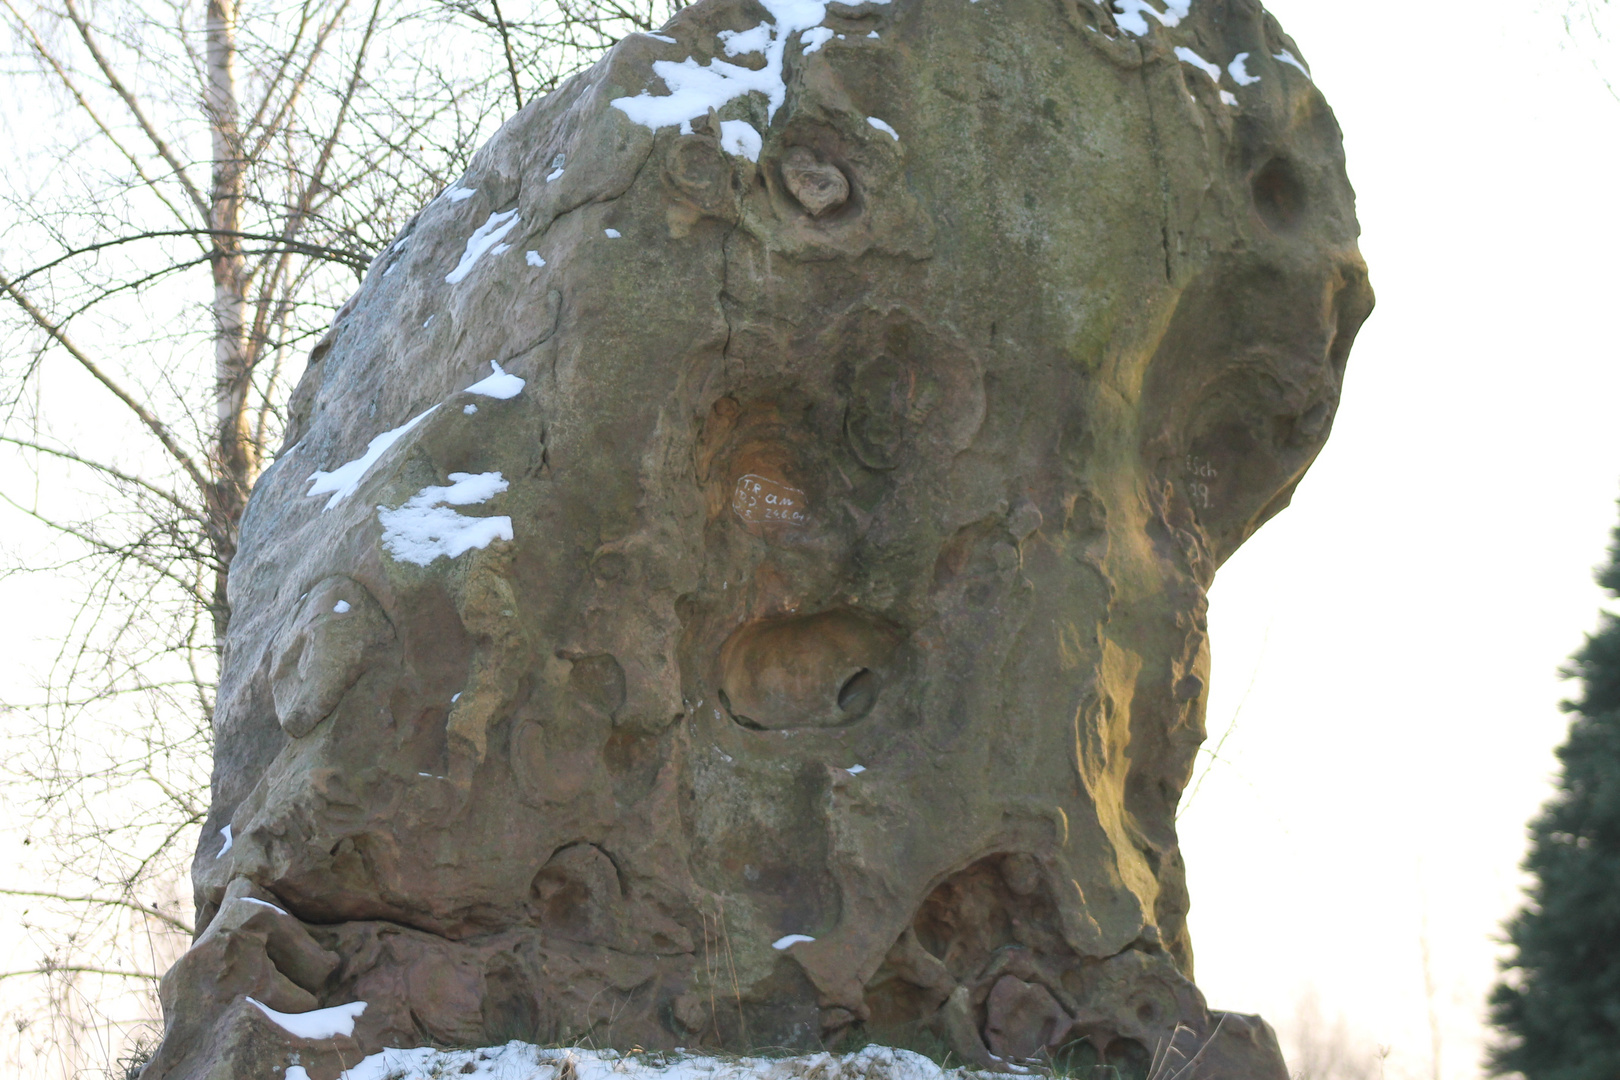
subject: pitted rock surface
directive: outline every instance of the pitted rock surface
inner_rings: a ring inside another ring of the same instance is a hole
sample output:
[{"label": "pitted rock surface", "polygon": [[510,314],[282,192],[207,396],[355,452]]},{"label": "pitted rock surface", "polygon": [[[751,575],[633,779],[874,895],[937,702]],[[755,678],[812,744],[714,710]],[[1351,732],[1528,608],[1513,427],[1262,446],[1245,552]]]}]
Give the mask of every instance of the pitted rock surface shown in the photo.
[{"label": "pitted rock surface", "polygon": [[[1250,1080],[1287,1074],[1264,1022],[1210,1011],[1195,987],[1175,811],[1205,733],[1206,591],[1220,562],[1283,505],[1329,434],[1351,341],[1372,306],[1337,126],[1292,42],[1254,0],[985,0],[979,3],[704,0],[519,112],[378,259],[313,356],[295,395],[289,445],[255,490],[231,576],[211,811],[193,870],[202,936],[163,984],[168,1034],[146,1077],[271,1076],[295,1063],[320,1080],[379,1048],[589,1040],[598,1047],[822,1047],[867,1040],[952,1051],[971,1063],[1043,1056],[1136,1076],[1171,1053],[1197,1076]],[[358,1003],[348,1031],[300,1036],[273,1017]]]}]

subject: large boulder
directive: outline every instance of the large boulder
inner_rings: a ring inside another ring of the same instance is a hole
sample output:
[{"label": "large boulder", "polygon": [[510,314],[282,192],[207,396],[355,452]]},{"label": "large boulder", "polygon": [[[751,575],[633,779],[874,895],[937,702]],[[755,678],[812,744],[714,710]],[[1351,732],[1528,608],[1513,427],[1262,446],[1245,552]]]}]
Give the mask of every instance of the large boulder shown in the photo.
[{"label": "large boulder", "polygon": [[591,1040],[597,1046],[817,1047],[869,1040],[948,1051],[980,1065],[1039,1056],[1136,1075],[1167,1059],[1234,1080],[1287,1075],[1263,1021],[1208,1011],[1195,987],[1175,811],[1206,729],[1206,591],[1219,564],[1286,501],[1328,436],[1352,339],[1372,306],[1337,126],[1294,44],[1255,0],[702,1],[518,113],[377,261],[312,358],[295,396],[288,446],[254,492],[231,573],[211,811],[193,870],[203,936],[164,987],[170,1032],[147,1078],[247,1075],[294,1064],[321,1080],[379,1047]]}]

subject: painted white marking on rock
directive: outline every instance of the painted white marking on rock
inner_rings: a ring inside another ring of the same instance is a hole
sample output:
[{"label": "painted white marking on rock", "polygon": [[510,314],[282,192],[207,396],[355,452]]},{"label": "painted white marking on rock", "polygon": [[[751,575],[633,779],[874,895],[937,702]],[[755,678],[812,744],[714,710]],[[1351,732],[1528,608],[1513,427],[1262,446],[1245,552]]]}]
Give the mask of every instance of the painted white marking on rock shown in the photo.
[{"label": "painted white marking on rock", "polygon": [[738,479],[733,495],[732,508],[739,518],[750,524],[776,524],[803,525],[808,523],[808,507],[805,493],[776,480],[754,474],[746,474]]}]

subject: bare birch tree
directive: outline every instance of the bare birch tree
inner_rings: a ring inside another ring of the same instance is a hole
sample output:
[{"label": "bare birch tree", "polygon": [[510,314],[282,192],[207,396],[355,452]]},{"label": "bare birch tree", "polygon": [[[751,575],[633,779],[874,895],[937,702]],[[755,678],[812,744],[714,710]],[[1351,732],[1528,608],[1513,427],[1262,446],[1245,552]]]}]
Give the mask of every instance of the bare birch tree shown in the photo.
[{"label": "bare birch tree", "polygon": [[187,864],[206,805],[216,644],[231,619],[226,582],[249,492],[281,438],[284,405],[299,361],[405,218],[449,183],[508,111],[546,92],[629,30],[654,28],[674,9],[662,0],[549,0],[515,12],[481,0],[0,0],[12,41],[1,113],[13,151],[0,164],[0,498],[6,515],[0,583],[55,645],[30,688],[1,703],[7,732],[5,800],[29,879],[2,890],[22,930],[22,961],[0,972],[11,1061],[62,1076],[131,1059],[131,1032],[153,1021],[155,981],[190,937]]}]

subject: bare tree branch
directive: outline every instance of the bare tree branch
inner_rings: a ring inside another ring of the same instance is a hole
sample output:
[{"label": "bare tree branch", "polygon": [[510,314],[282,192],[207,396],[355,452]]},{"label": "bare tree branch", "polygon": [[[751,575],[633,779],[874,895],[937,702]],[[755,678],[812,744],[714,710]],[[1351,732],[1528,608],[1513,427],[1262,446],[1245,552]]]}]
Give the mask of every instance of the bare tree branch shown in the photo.
[{"label": "bare tree branch", "polygon": [[195,933],[188,923],[159,911],[155,906],[149,907],[126,898],[98,896],[73,896],[47,891],[0,889],[0,895],[42,898],[77,904],[92,904],[125,908],[136,911],[147,917],[155,919],[189,935]]},{"label": "bare tree branch", "polygon": [[168,165],[199,211],[206,217],[209,210],[207,202],[168,143],[157,131],[134,96],[125,86],[98,45],[89,25],[79,11],[76,0],[63,0],[64,8],[109,85],[122,100],[159,155]]},{"label": "bare tree branch", "polygon": [[142,488],[162,498],[189,517],[200,519],[199,511],[165,488],[160,487],[145,479],[128,473],[111,466],[83,457],[70,451],[8,436],[0,435],[0,442],[50,455],[79,464],[123,482]]},{"label": "bare tree branch", "polygon": [[66,333],[5,276],[0,272],[0,290],[8,294],[25,312],[35,324],[54,340],[88,372],[130,410],[154,435],[197,486],[206,499],[212,487],[202,472],[171,434],[167,426],[149,409],[108,375],[68,337]]}]

